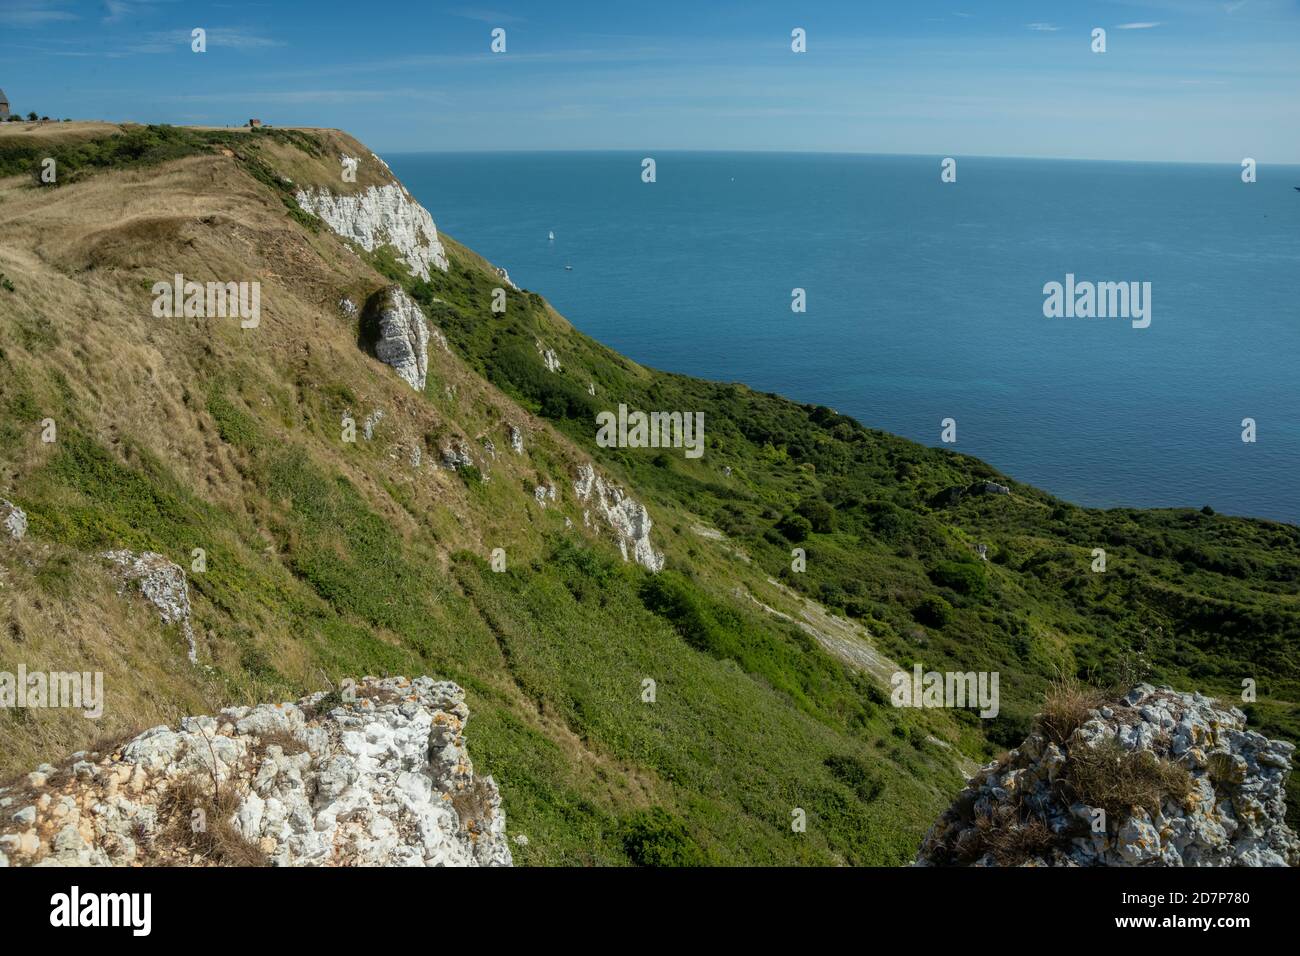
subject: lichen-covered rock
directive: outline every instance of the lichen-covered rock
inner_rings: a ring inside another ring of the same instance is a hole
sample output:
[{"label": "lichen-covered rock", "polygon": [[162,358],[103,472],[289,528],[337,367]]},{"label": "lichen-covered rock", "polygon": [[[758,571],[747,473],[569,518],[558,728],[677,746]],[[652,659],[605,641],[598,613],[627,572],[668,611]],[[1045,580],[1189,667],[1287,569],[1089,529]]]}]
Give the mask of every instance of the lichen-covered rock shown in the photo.
[{"label": "lichen-covered rock", "polygon": [[322,187],[312,190],[298,190],[295,199],[304,210],[322,219],[336,234],[357,241],[368,252],[387,244],[393,246],[412,274],[427,281],[432,268],[447,272],[448,262],[431,215],[400,184],[393,183],[382,186],[373,186],[357,195],[337,195]]},{"label": "lichen-covered rock", "polygon": [[[655,549],[650,540],[651,519],[645,507],[627,495],[622,488],[612,484],[596,473],[593,464],[584,464],[579,467],[573,490],[580,502],[591,501],[613,530],[625,561],[630,557],[654,573],[663,569],[665,560],[663,554]],[[584,523],[589,525],[588,512],[584,511]]]},{"label": "lichen-covered rock", "polygon": [[548,501],[554,503],[557,499],[557,489],[553,483],[539,484],[534,489],[534,496],[536,501],[542,508],[546,508]]},{"label": "lichen-covered rock", "polygon": [[[1183,693],[1142,684],[1121,699],[1093,709],[1060,747],[1039,728],[1002,760],[980,769],[928,833],[918,854],[916,865],[1161,866],[1300,866],[1300,841],[1286,824],[1285,785],[1295,746],[1246,729],[1245,713],[1196,693]],[[1113,803],[1110,813],[1083,800]]]},{"label": "lichen-covered rock", "polygon": [[440,449],[441,461],[443,466],[454,471],[462,468],[474,466],[474,461],[465,444],[459,439],[452,439]]},{"label": "lichen-covered rock", "polygon": [[186,575],[182,568],[162,555],[154,552],[135,553],[128,550],[116,550],[103,553],[102,557],[116,565],[123,582],[136,584],[145,598],[156,607],[165,623],[180,625],[188,646],[188,657],[191,663],[197,663],[197,647],[191,619],[192,614]]},{"label": "lichen-covered rock", "polygon": [[14,540],[21,540],[26,534],[28,523],[25,512],[16,505],[5,499],[0,498],[0,527]]},{"label": "lichen-covered rock", "polygon": [[461,688],[448,681],[366,678],[346,693],[316,694],[294,703],[227,708],[215,717],[187,717],[178,727],[156,726],[107,754],[76,754],[66,768],[47,767],[0,793],[0,847],[11,865],[201,865],[260,862],[284,866],[435,866],[512,865],[500,795],[492,778],[475,776],[462,732],[469,715]]},{"label": "lichen-covered rock", "polygon": [[398,285],[375,292],[367,303],[362,322],[363,335],[369,342],[377,358],[392,367],[403,380],[419,393],[424,390],[427,378],[429,329],[421,310]]}]

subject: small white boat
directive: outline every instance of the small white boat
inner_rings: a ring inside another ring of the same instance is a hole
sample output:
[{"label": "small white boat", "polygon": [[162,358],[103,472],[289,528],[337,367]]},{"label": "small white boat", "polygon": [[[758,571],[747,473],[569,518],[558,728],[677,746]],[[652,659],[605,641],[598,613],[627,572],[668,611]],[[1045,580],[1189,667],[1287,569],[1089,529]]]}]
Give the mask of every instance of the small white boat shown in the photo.
[{"label": "small white boat", "polygon": [[568,265],[566,264],[564,268],[569,271],[573,269],[572,265]]},{"label": "small white boat", "polygon": [[550,241],[554,241],[555,239],[555,235],[553,231],[548,232],[548,240]]}]

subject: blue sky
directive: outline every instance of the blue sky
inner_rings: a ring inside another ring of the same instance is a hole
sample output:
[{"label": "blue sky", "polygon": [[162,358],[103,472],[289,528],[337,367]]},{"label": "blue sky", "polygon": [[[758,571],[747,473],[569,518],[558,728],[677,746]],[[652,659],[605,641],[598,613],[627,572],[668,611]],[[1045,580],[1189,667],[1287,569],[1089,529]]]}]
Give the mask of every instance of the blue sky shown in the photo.
[{"label": "blue sky", "polygon": [[[276,124],[344,127],[379,151],[489,149],[766,149],[1230,162],[1300,162],[1300,6],[1296,0],[1104,0],[1051,3],[836,0],[775,3],[764,0],[564,0],[471,3],[287,0],[249,3],[196,0],[0,0],[0,84],[17,110],[75,118],[236,125],[253,115]],[[790,30],[807,29],[808,53],[791,53]],[[207,29],[208,52],[191,53],[190,30]],[[1107,29],[1107,53],[1089,51],[1093,27]],[[490,31],[505,29],[507,52],[490,53]]]}]

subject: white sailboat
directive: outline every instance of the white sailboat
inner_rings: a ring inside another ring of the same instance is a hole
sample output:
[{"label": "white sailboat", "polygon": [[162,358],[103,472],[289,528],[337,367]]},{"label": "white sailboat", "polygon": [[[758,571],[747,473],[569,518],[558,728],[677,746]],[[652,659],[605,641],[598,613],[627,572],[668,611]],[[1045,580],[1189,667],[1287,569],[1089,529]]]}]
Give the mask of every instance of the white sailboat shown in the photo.
[{"label": "white sailboat", "polygon": [[550,241],[554,241],[555,239],[555,235],[553,231],[549,231],[548,234],[548,240]]}]

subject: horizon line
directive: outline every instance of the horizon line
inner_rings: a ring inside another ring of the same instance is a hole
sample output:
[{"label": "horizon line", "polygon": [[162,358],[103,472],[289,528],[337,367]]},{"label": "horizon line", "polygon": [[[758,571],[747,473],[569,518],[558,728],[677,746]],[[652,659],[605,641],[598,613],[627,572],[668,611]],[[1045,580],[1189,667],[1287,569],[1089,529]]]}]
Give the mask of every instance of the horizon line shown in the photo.
[{"label": "horizon line", "polygon": [[[983,159],[1141,164],[1154,165],[1186,165],[1209,166],[1231,165],[1240,169],[1241,160],[1136,159],[1013,154],[908,152],[820,149],[683,147],[638,148],[634,147],[550,148],[542,147],[498,148],[474,147],[431,149],[405,149],[387,150],[376,147],[375,151],[386,155],[567,154],[623,153],[649,155],[655,153],[812,155],[874,157]],[[1260,160],[1252,156],[1260,166],[1300,167],[1300,159],[1289,161]],[[283,128],[309,129],[314,127],[278,127]]]}]

